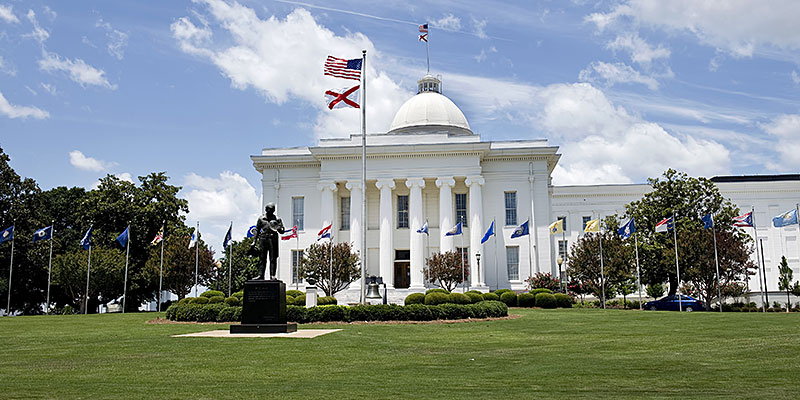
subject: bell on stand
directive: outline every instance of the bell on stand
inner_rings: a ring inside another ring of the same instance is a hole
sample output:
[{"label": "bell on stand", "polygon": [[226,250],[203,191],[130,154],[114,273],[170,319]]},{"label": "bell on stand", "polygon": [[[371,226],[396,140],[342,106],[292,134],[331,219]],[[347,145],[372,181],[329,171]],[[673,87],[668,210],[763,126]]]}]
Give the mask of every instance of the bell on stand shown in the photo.
[{"label": "bell on stand", "polygon": [[371,276],[367,278],[368,285],[367,283],[367,292],[366,297],[367,301],[371,304],[380,304],[382,297],[379,292],[379,285],[375,276]]}]

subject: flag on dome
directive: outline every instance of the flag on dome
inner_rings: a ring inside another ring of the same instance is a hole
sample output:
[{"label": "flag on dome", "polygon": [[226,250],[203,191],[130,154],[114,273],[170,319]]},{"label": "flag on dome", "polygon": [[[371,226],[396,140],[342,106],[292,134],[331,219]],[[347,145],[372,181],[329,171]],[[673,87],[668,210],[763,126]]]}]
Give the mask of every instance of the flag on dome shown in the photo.
[{"label": "flag on dome", "polygon": [[332,224],[329,224],[329,225],[323,228],[318,232],[318,236],[317,241],[321,240],[324,238],[332,238],[331,233]]},{"label": "flag on dome", "polygon": [[565,232],[564,231],[564,226],[563,219],[558,219],[558,220],[552,223],[549,227],[549,231],[551,235],[561,233]]},{"label": "flag on dome", "polygon": [[701,217],[703,224],[704,229],[710,229],[714,227],[714,223],[713,216],[712,214],[708,214]]},{"label": "flag on dome", "polygon": [[254,225],[250,227],[247,232],[246,237],[249,238],[255,237],[256,233],[256,226]]},{"label": "flag on dome", "polygon": [[481,245],[482,244],[489,240],[490,237],[495,235],[494,225],[494,221],[493,220],[488,229],[483,237],[481,241]]},{"label": "flag on dome", "polygon": [[51,239],[52,237],[53,229],[53,225],[37,230],[34,234],[33,241],[33,243],[39,242],[37,241]]},{"label": "flag on dome", "polygon": [[289,240],[293,238],[298,238],[297,227],[296,225],[292,227],[292,229],[281,236],[281,240]]},{"label": "flag on dome", "polygon": [[778,227],[782,227],[795,224],[799,224],[798,223],[797,209],[793,209],[773,218],[773,226],[777,228]]},{"label": "flag on dome", "polygon": [[659,233],[664,232],[672,231],[674,228],[674,222],[672,217],[668,217],[659,222],[655,227],[655,232]]},{"label": "flag on dome", "polygon": [[529,220],[526,220],[526,221],[516,228],[512,233],[510,237],[511,239],[523,236],[529,235]]},{"label": "flag on dome", "polygon": [[634,220],[634,218],[631,218],[628,222],[618,229],[617,233],[620,235],[623,240],[629,238],[636,230]]},{"label": "flag on dome", "polygon": [[738,216],[733,218],[733,225],[736,227],[753,227],[752,211],[740,216]]},{"label": "flag on dome", "polygon": [[324,65],[324,75],[347,79],[360,80],[361,76],[362,63],[362,59],[344,59],[328,56]]},{"label": "flag on dome", "polygon": [[584,230],[585,233],[594,232],[600,232],[600,218],[588,221],[587,220],[586,226]]},{"label": "flag on dome", "polygon": [[156,245],[160,243],[163,240],[164,236],[164,227],[162,226],[157,233],[153,240],[151,241],[151,245]]},{"label": "flag on dome", "polygon": [[419,25],[418,29],[421,34],[419,36],[419,41],[421,41],[428,42],[428,41],[427,37],[429,32],[428,29],[428,25],[426,22],[425,24]]},{"label": "flag on dome", "polygon": [[455,226],[445,233],[445,236],[450,236],[461,235],[462,233],[462,222],[459,221]]},{"label": "flag on dome", "polygon": [[334,89],[325,91],[326,100],[329,109],[350,107],[355,108],[360,108],[360,105],[356,102],[358,91],[360,84],[350,88]]},{"label": "flag on dome", "polygon": [[421,228],[416,231],[418,233],[423,233],[427,235],[429,235],[428,226],[428,222],[426,221]]},{"label": "flag on dome", "polygon": [[3,230],[0,234],[0,244],[5,243],[3,242],[9,241],[13,239],[14,230],[14,226],[13,225]]},{"label": "flag on dome", "polygon": [[91,234],[93,227],[94,226],[90,226],[90,227],[86,232],[84,236],[81,240],[81,245],[84,250],[88,250],[90,248],[91,244]]}]

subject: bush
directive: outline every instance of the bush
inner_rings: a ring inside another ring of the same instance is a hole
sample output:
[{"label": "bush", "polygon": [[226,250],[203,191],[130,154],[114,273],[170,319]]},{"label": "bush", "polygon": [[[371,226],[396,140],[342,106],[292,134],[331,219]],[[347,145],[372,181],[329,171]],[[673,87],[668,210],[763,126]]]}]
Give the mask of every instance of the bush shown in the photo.
[{"label": "bush", "polygon": [[239,306],[241,305],[241,302],[239,298],[231,296],[232,297],[229,297],[224,300],[225,304],[232,307]]},{"label": "bush", "polygon": [[535,303],[537,307],[546,308],[557,308],[557,303],[556,299],[554,295],[549,293],[540,293],[535,296]]},{"label": "bush", "polygon": [[529,292],[530,293],[535,296],[536,295],[540,293],[548,293],[553,294],[553,291],[549,289],[545,288],[536,288],[538,289],[534,289]]},{"label": "bush", "polygon": [[[406,316],[408,320],[413,321],[429,321],[434,319],[434,315],[429,307],[418,303],[407,305],[404,307],[406,312]],[[421,295],[421,293],[417,293]]]},{"label": "bush", "polygon": [[499,299],[501,295],[502,296],[503,293],[510,292],[514,292],[510,289],[497,289],[499,290],[495,290],[493,293],[498,296]]},{"label": "bush", "polygon": [[306,296],[305,294],[301,294],[301,295],[295,297],[294,300],[293,304],[297,306],[305,307],[306,303]]},{"label": "bush", "polygon": [[303,294],[305,293],[299,290],[287,290],[286,293],[287,297],[288,296],[296,297]]},{"label": "bush", "polygon": [[345,312],[347,308],[346,306],[330,305],[324,306],[309,307],[306,312],[306,322],[318,322],[341,321],[345,321]]},{"label": "bush", "polygon": [[[571,308],[573,303],[573,299],[569,296],[565,294],[561,293],[557,293],[553,295],[555,299],[557,307],[564,308]],[[638,309],[638,305],[637,303],[637,307]]]},{"label": "bush", "polygon": [[452,293],[448,295],[448,301],[449,303],[458,304],[471,304],[472,302],[471,300],[466,294],[462,293]]},{"label": "bush", "polygon": [[219,295],[221,296],[213,296],[208,298],[208,302],[209,304],[220,303],[224,302],[225,298],[226,297]]},{"label": "bush", "polygon": [[425,294],[421,293],[411,293],[405,298],[404,303],[405,305],[424,304],[425,300]]},{"label": "bush", "polygon": [[473,293],[481,295],[483,293],[477,290],[470,290],[465,293],[465,294],[472,293]]},{"label": "bush", "polygon": [[470,299],[470,302],[474,304],[483,301],[484,299],[481,293],[476,291],[471,291],[464,294]]},{"label": "bush", "polygon": [[493,301],[499,301],[499,297],[497,294],[493,293],[489,292],[491,293],[484,293],[483,292],[482,297],[484,300]]},{"label": "bush", "polygon": [[450,294],[450,292],[444,289],[440,288],[433,288],[435,289],[430,289],[425,292],[426,296],[427,295],[431,293],[439,293]]},{"label": "bush", "polygon": [[[242,307],[238,306],[228,306],[230,307],[225,307],[221,309],[217,317],[217,322],[233,322],[241,320],[241,315]],[[234,296],[229,298],[235,298]]]},{"label": "bush", "polygon": [[291,295],[286,295],[286,305],[293,305],[295,304],[295,300],[294,297],[290,296]]},{"label": "bush", "polygon": [[515,307],[517,304],[517,295],[515,292],[508,290],[510,291],[503,292],[500,296],[500,301],[504,303],[508,306],[511,307]]},{"label": "bush", "polygon": [[287,321],[299,323],[303,323],[307,322],[306,315],[307,308],[300,306],[292,305],[287,307]]},{"label": "bush", "polygon": [[233,293],[232,296],[235,297],[239,298],[241,300],[243,297],[243,290],[240,290],[240,291]]},{"label": "bush", "polygon": [[425,295],[424,305],[437,305],[447,303],[449,300],[449,295],[441,292],[432,292]]},{"label": "bush", "polygon": [[338,303],[337,299],[335,297],[331,296],[324,296],[318,298],[317,303],[318,306],[325,305],[337,305]]},{"label": "bush", "polygon": [[194,298],[192,297],[186,297],[184,298],[179,300],[178,303],[179,304],[190,304]]},{"label": "bush", "polygon": [[199,296],[209,298],[213,297],[220,296],[224,298],[224,293],[220,291],[214,290],[209,290],[204,292]]},{"label": "bush", "polygon": [[519,307],[534,307],[535,305],[535,298],[534,294],[530,293],[521,293],[517,298],[517,303]]},{"label": "bush", "polygon": [[196,297],[191,300],[191,304],[206,304],[209,302],[209,298],[205,297]]}]

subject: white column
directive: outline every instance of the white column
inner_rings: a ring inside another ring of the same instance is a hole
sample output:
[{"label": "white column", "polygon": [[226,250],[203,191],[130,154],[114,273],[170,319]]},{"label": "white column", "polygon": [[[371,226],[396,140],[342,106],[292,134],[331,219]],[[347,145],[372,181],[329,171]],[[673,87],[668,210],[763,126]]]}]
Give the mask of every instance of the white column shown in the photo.
[{"label": "white column", "polygon": [[[334,194],[337,189],[337,185],[332,181],[320,181],[316,187],[321,191],[320,214],[322,224],[321,228],[326,226],[334,222],[335,212]],[[336,228],[335,223],[333,228]]]},{"label": "white column", "polygon": [[[365,250],[361,240],[361,218],[362,196],[363,196],[361,180],[347,181],[346,187],[350,192],[350,241],[352,245],[352,250],[359,255],[360,264],[364,262]],[[359,278],[350,285],[350,288],[356,289],[360,289],[361,281],[359,273]]]},{"label": "white column", "polygon": [[393,222],[392,191],[395,187],[394,179],[380,179],[376,182],[376,186],[380,191],[380,236],[379,253],[380,273],[388,288],[393,288],[394,269],[393,266]]},{"label": "white column", "polygon": [[454,178],[452,177],[440,177],[435,181],[436,185],[440,189],[439,198],[440,230],[440,252],[455,251],[453,236],[444,236],[445,232],[453,227],[453,209],[452,188],[455,184]]},{"label": "white column", "polygon": [[424,235],[416,232],[421,228],[424,222],[422,198],[422,190],[425,186],[425,182],[423,178],[408,178],[405,184],[410,189],[409,204],[410,263],[411,275],[410,289],[424,289],[423,268],[424,270]]},{"label": "white column", "polygon": [[480,268],[480,273],[478,273],[476,253],[481,253],[483,256],[481,241],[483,233],[484,235],[482,221],[483,217],[482,186],[485,182],[483,176],[473,176],[466,179],[465,183],[469,188],[469,204],[470,218],[469,222],[470,232],[470,266],[471,286],[485,286],[485,268]]}]

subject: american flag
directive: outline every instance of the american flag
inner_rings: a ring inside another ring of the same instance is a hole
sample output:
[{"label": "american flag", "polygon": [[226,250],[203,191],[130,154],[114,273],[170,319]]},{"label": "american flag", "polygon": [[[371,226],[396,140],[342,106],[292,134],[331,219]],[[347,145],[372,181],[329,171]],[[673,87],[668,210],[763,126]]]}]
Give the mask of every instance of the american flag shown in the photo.
[{"label": "american flag", "polygon": [[350,79],[360,81],[362,64],[362,59],[350,59],[352,60],[337,58],[332,56],[328,56],[324,66],[324,75],[347,79]]},{"label": "american flag", "polygon": [[418,29],[421,34],[420,36],[419,34],[419,41],[429,42],[427,38],[428,34],[428,25],[427,23],[425,24],[419,25]]}]

